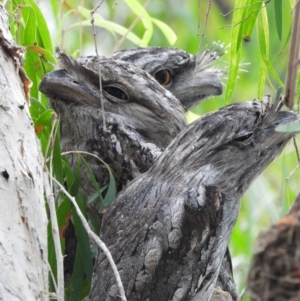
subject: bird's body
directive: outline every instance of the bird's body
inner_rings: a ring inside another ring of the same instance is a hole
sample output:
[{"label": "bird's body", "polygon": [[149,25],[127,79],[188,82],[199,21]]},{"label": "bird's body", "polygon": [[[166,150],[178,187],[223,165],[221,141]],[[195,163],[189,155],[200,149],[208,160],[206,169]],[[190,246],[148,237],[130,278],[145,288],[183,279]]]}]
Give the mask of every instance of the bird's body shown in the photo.
[{"label": "bird's body", "polygon": [[[295,121],[298,117],[295,113],[279,111],[281,106],[278,100],[272,105],[257,101],[235,104],[206,115],[181,132],[172,142],[155,163],[150,170],[133,181],[122,191],[104,217],[101,233],[101,237],[110,250],[119,270],[128,300],[132,301],[177,300],[187,300],[208,301],[216,285],[222,262],[239,209],[240,198],[250,184],[281,151],[294,134],[288,133],[278,133],[274,131],[277,125]],[[118,291],[112,271],[104,254],[101,251],[96,261],[90,301],[107,301],[118,300]]]},{"label": "bird's body", "polygon": [[[114,53],[108,58],[129,62],[152,75],[161,85],[167,89],[182,103],[183,107],[187,110],[204,99],[211,96],[222,94],[223,89],[220,78],[225,70],[210,66],[212,62],[218,59],[224,52],[222,45],[218,45],[205,51],[196,56],[179,49],[174,49],[159,47],[152,47],[129,49]],[[95,82],[99,81],[97,56],[79,57],[77,61],[81,64],[95,71]]]}]

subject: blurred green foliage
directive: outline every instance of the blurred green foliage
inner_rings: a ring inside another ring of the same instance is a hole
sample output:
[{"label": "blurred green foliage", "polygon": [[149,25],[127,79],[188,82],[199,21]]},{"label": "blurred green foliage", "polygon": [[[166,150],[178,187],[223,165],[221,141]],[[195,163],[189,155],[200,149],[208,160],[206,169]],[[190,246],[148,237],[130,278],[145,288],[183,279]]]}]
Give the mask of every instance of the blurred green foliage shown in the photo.
[{"label": "blurred green foliage", "polygon": [[[207,100],[195,107],[187,116],[190,121],[210,111],[217,109],[228,103],[258,98],[267,93],[275,95],[277,88],[285,82],[291,30],[293,1],[219,0],[212,1],[190,0],[164,1],[154,0],[150,1],[134,0],[119,1],[107,0],[97,9],[95,20],[98,46],[100,54],[107,55],[116,50],[141,46],[164,46],[181,48],[195,54],[218,40],[224,44],[228,52],[216,64],[228,69],[228,75],[223,78],[224,95]],[[27,48],[25,63],[25,69],[33,84],[31,91],[32,100],[31,111],[36,131],[40,138],[44,154],[50,156],[46,153],[52,126],[53,111],[48,108],[46,98],[38,92],[38,85],[44,73],[51,71],[55,63],[53,46],[59,46],[69,53],[84,55],[94,54],[93,34],[89,19],[89,12],[99,2],[90,0],[56,1],[13,0],[8,2],[7,8],[11,14],[10,25],[16,41]],[[255,238],[260,231],[279,219],[288,209],[299,189],[299,173],[297,157],[292,142],[282,154],[254,183],[243,198],[239,217],[233,232],[230,248],[232,253],[235,277],[241,290],[245,285],[245,278]],[[67,287],[66,300],[80,300],[88,291],[90,281],[92,255],[87,238],[70,203],[66,197],[60,195],[61,201],[57,211],[59,225],[62,233],[72,212],[80,245],[84,244],[87,248],[78,248],[76,255],[76,265],[72,278]],[[86,198],[78,190],[79,172],[72,172],[66,158],[62,156],[59,144],[59,130],[57,127],[52,146],[54,173],[61,183],[65,183],[88,217]],[[113,178],[110,187],[103,189],[99,188],[98,193],[90,198],[102,197],[107,205],[114,197]],[[56,270],[54,251],[51,238],[49,235],[49,260],[54,274]],[[121,42],[121,36],[128,31],[127,39]],[[136,21],[137,14],[143,17]],[[63,249],[65,240],[61,239]],[[85,160],[79,160],[83,165]],[[101,195],[106,191],[106,197]],[[91,223],[94,218],[90,216]]]}]

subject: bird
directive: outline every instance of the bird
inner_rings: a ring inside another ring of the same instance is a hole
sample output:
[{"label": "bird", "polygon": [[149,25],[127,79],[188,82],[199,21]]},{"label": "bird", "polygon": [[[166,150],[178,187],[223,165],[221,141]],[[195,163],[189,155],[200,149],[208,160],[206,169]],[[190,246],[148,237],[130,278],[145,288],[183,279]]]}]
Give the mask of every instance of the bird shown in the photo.
[{"label": "bird", "polygon": [[[215,288],[220,269],[239,210],[240,199],[251,183],[280,153],[295,133],[282,133],[275,130],[277,126],[289,123],[299,122],[299,116],[293,112],[281,110],[282,100],[278,95],[273,103],[268,96],[264,101],[256,100],[233,104],[208,114],[197,120],[179,133],[154,163],[149,170],[132,181],[122,190],[104,215],[100,237],[109,249],[119,271],[128,301],[180,300],[191,301],[209,301]],[[95,263],[91,292],[89,297],[91,301],[108,301],[119,300],[119,292],[112,270],[104,253],[100,250]]]},{"label": "bird", "polygon": [[298,193],[292,207],[288,213],[276,223],[267,230],[260,234],[256,242],[248,274],[247,287],[250,292],[250,301],[295,301],[300,300],[300,255],[299,251],[300,245],[300,193]]},{"label": "bird", "polygon": [[[103,98],[103,111],[102,108],[98,72],[97,73],[98,83],[94,85],[95,72],[86,65],[80,63],[57,48],[57,55],[61,68],[45,75],[39,87],[40,91],[48,97],[51,106],[59,116],[61,121],[61,144],[64,151],[75,150],[89,152],[99,156],[105,163],[109,165],[114,174],[119,192],[128,182],[148,169],[163,150],[180,131],[186,127],[186,122],[182,105],[172,94],[160,85],[146,72],[127,62],[102,58],[100,61]],[[109,182],[109,173],[103,165],[93,158],[86,157],[99,186],[102,187]],[[83,189],[91,194],[94,188],[87,173],[81,180]],[[72,166],[76,166],[77,156],[71,157]]]},{"label": "bird", "polygon": [[[161,47],[150,47],[127,49],[114,53],[108,57],[117,60],[127,61],[133,64],[152,75],[161,85],[172,93],[182,104],[186,111],[203,100],[211,96],[222,95],[223,89],[221,79],[225,72],[225,68],[219,68],[211,66],[212,63],[224,54],[224,46],[219,43],[215,44],[197,55],[192,55],[181,49]],[[84,56],[77,59],[79,64],[87,66],[91,69],[95,70],[95,81],[98,82],[98,69],[97,56]]]}]

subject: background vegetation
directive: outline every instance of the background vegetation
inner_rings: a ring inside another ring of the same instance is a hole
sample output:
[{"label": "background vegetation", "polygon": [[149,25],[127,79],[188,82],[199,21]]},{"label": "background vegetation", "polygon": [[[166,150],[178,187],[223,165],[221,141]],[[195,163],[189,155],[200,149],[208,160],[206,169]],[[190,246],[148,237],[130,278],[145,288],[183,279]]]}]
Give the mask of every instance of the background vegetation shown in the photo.
[{"label": "background vegetation", "polygon": [[[100,6],[95,17],[99,54],[108,55],[114,50],[142,46],[164,46],[181,48],[194,54],[210,46],[216,41],[223,42],[228,52],[219,60],[218,64],[231,70],[223,80],[225,93],[221,96],[205,101],[186,114],[189,120],[221,107],[226,103],[258,98],[267,93],[275,95],[277,88],[285,82],[294,1],[273,0],[269,1],[237,0],[223,0],[207,1],[195,0],[159,1],[129,0],[119,1],[107,0]],[[79,179],[78,173],[72,173],[66,159],[60,155],[58,127],[54,128],[57,134],[51,143],[51,150],[47,150],[54,112],[48,108],[46,98],[38,93],[38,86],[43,74],[53,69],[55,62],[53,47],[58,46],[74,56],[95,54],[89,11],[95,7],[97,1],[87,0],[52,1],[12,0],[5,3],[10,15],[11,30],[17,41],[28,49],[25,64],[26,71],[33,83],[31,113],[35,123],[35,129],[41,140],[44,153],[47,157],[52,153],[54,173],[61,183],[67,181],[69,189],[84,210],[86,206],[86,196],[81,195],[77,188]],[[239,218],[233,232],[230,248],[232,253],[235,276],[241,290],[245,285],[245,278],[255,238],[259,232],[280,218],[288,209],[299,189],[299,178],[298,159],[292,142],[284,152],[253,184],[243,198]],[[91,275],[91,264],[88,260],[75,269],[76,275],[69,284],[67,297],[71,300],[79,300],[87,293]],[[72,211],[75,220],[77,219],[67,198],[63,197],[57,212],[61,230],[62,248],[64,248],[63,230]],[[75,229],[81,235],[79,239],[83,245],[89,240],[80,227],[80,222],[75,222]],[[110,186],[103,191],[107,203],[113,199],[113,179]],[[54,274],[56,268],[50,236],[49,241],[50,248],[49,257]],[[83,260],[85,254],[89,258],[90,248],[79,250],[77,255]],[[129,34],[122,44],[117,43],[129,28]],[[135,22],[137,15],[142,16],[132,30],[130,26]]]}]

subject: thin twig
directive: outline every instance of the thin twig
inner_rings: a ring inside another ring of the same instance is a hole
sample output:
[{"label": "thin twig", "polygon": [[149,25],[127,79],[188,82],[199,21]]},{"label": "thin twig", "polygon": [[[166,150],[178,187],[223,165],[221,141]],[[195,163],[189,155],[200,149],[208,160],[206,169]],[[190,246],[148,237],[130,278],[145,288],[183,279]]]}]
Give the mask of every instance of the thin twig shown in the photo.
[{"label": "thin twig", "polygon": [[52,169],[53,165],[52,163],[55,138],[57,134],[58,126],[58,120],[56,119],[53,124],[50,135],[50,138],[46,150],[44,165],[44,171],[43,175],[44,177],[44,181],[45,193],[48,205],[49,205],[50,217],[52,229],[52,233],[55,251],[56,255],[57,269],[57,284],[55,284],[57,297],[58,301],[64,301],[64,282],[63,261],[63,257],[62,253],[61,248],[59,233],[59,229],[57,220],[55,203],[53,195],[53,187],[52,176],[49,184],[49,172],[46,165],[46,159],[50,146],[52,146],[52,151],[50,157],[50,176],[53,172]]},{"label": "thin twig", "polygon": [[292,32],[290,48],[289,60],[287,72],[286,87],[284,101],[285,105],[289,108],[292,109],[294,105],[294,100],[296,91],[297,77],[298,64],[297,62],[299,58],[300,48],[300,38],[299,40],[300,32],[300,9],[299,0],[297,0],[294,9],[294,15]]},{"label": "thin twig", "polygon": [[[48,268],[53,284],[56,292],[57,292],[57,285],[56,280],[54,276],[53,272],[49,263],[50,262],[46,262],[48,263]],[[50,293],[48,294],[52,294],[55,295],[55,299],[57,299],[57,297],[56,293]]]},{"label": "thin twig", "polygon": [[[137,16],[133,22],[129,27],[127,31],[125,33],[121,38],[121,39],[117,41],[112,51],[112,53],[113,53],[118,50],[118,49],[120,46],[124,41],[128,35],[132,30],[138,22],[140,20],[140,16]],[[144,8],[146,8],[149,4],[151,0],[146,0],[148,1],[144,4]]]},{"label": "thin twig", "polygon": [[100,7],[104,1],[105,0],[103,0],[90,12],[91,16],[91,22],[93,30],[94,41],[95,45],[95,50],[97,58],[98,66],[99,84],[100,96],[102,112],[103,125],[103,129],[106,130],[106,124],[104,108],[104,103],[102,87],[101,72],[101,67],[100,62],[97,45],[96,33],[94,21],[94,15],[97,9],[100,8]]},{"label": "thin twig", "polygon": [[122,301],[127,301],[121,278],[118,271],[111,254],[110,252],[104,243],[90,228],[85,218],[81,212],[75,200],[75,198],[70,195],[66,190],[56,179],[52,177],[53,181],[59,186],[62,191],[70,200],[75,208],[78,215],[90,239],[94,241],[103,251],[107,257],[108,260],[111,266],[116,279],[120,294],[120,297]]},{"label": "thin twig", "polygon": [[293,143],[296,151],[298,162],[299,163],[300,163],[300,159],[298,147],[296,142],[296,138],[294,136],[293,141]]},{"label": "thin twig", "polygon": [[[56,213],[55,203],[53,195],[49,181],[49,177],[50,175],[46,166],[45,165],[43,174],[44,180],[44,186],[47,202],[49,207],[51,224],[52,228],[52,232],[56,256],[57,268],[57,290],[56,292],[58,301],[64,301],[64,285],[63,262],[63,257],[61,249],[60,241],[59,236],[59,230]],[[50,180],[52,183],[51,179],[53,178],[51,175]]]},{"label": "thin twig", "polygon": [[109,165],[103,160],[98,156],[94,154],[84,151],[66,151],[68,152],[64,152],[60,155],[78,154],[83,154],[91,156],[95,158],[105,165],[105,167],[111,171],[112,172],[113,172]]}]

